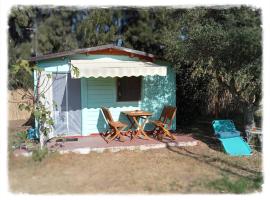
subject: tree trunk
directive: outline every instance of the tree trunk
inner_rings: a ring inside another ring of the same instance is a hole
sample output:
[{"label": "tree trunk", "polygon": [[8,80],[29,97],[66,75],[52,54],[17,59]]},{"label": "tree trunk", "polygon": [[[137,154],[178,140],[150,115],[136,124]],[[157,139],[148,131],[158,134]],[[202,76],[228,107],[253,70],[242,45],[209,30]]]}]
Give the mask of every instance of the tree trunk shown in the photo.
[{"label": "tree trunk", "polygon": [[244,120],[245,128],[251,128],[256,126],[255,124],[254,117],[254,113],[255,109],[253,105],[251,104],[249,104],[244,111]]}]

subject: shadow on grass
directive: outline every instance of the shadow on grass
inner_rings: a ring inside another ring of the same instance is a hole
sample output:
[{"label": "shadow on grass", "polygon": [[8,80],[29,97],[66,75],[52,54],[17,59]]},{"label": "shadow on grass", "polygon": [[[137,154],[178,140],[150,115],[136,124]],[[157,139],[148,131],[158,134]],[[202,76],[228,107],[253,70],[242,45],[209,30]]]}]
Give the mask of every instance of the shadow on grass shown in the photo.
[{"label": "shadow on grass", "polygon": [[207,120],[201,120],[197,122],[191,126],[187,127],[181,129],[181,132],[187,133],[191,133],[192,138],[193,138],[204,143],[211,149],[222,152],[223,150],[223,149],[219,140],[214,136],[214,132],[212,128],[211,121]]},{"label": "shadow on grass", "polygon": [[[229,175],[232,175],[238,178],[236,182],[231,182],[225,178],[209,185],[211,187],[220,182],[222,183],[219,189],[224,190],[228,192],[239,193],[244,192],[251,189],[255,190],[261,188],[263,177],[261,172],[251,169],[249,166],[245,165],[244,166],[224,159],[220,157],[208,155],[201,153],[193,152],[184,147],[173,147],[168,144],[168,142],[164,142],[166,146],[169,151],[176,153],[182,156],[188,157],[210,166],[219,170]],[[186,127],[181,130],[181,132],[186,133],[190,133],[193,138],[204,143],[211,149],[216,151],[223,152],[222,146],[218,139],[214,136],[214,132],[212,128],[211,121],[207,120],[202,120],[191,126],[193,127]],[[228,156],[225,153],[224,156]],[[238,184],[240,186],[234,186]]]},{"label": "shadow on grass", "polygon": [[167,142],[166,148],[170,151],[176,153],[182,156],[188,157],[210,166],[215,168],[223,172],[227,175],[233,175],[237,177],[237,180],[233,182],[226,178],[226,176],[220,179],[212,181],[205,186],[216,189],[220,192],[243,193],[249,191],[260,190],[263,182],[263,176],[261,172],[248,168],[248,166],[243,166],[230,162],[218,157],[213,157],[199,153],[195,153],[188,150],[184,147],[175,147],[169,146]]},{"label": "shadow on grass", "polygon": [[[204,143],[211,149],[216,150],[214,151],[224,152],[223,149],[222,145],[218,139],[214,136],[214,130],[212,129],[212,125],[210,120],[201,120],[196,122],[192,127],[188,127],[186,131],[191,132],[193,138],[200,141]],[[248,169],[247,166],[243,166],[237,165],[219,158],[212,158],[209,156],[201,154],[196,154],[183,148],[181,148],[182,152],[177,150],[173,149],[167,145],[167,148],[171,151],[178,153],[185,156],[189,156],[193,158],[203,162],[207,164],[210,164],[214,162],[219,162],[235,169],[236,170],[241,170],[245,171],[249,173],[258,173],[254,170]],[[234,174],[235,176],[238,173],[227,171]],[[184,151],[186,153],[183,153],[183,149]],[[224,169],[220,168],[222,169],[220,170],[226,170]]]},{"label": "shadow on grass", "polygon": [[[257,176],[260,172],[257,171],[252,169],[249,169],[248,166],[243,166],[232,163],[217,157],[212,157],[207,155],[194,153],[188,150],[184,147],[172,147],[168,145],[167,144],[167,149],[171,151],[180,155],[192,158],[196,160],[204,163],[211,166],[216,168],[222,171],[224,171],[233,175],[241,177],[247,177],[243,175],[242,176],[241,171],[244,171],[248,173],[249,173],[255,177],[257,177]],[[219,166],[216,164],[214,163],[217,163],[225,165],[225,167]],[[227,168],[226,167],[229,167],[229,169]]]}]

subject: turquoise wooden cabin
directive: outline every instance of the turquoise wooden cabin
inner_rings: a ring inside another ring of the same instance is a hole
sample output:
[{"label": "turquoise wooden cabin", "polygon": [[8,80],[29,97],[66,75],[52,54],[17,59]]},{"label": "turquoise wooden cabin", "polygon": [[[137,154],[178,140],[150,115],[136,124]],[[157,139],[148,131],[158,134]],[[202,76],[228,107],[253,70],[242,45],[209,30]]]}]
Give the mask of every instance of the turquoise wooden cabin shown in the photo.
[{"label": "turquoise wooden cabin", "polygon": [[[57,136],[87,136],[92,134],[105,132],[107,128],[107,124],[100,108],[104,106],[109,108],[114,119],[127,122],[126,116],[122,115],[120,111],[137,110],[145,110],[153,113],[152,119],[158,119],[160,115],[164,105],[176,105],[176,92],[175,73],[172,67],[167,63],[156,59],[154,55],[131,49],[110,45],[101,46],[50,54],[41,56],[34,57],[30,60],[44,70],[43,74],[50,74],[52,78],[49,81],[52,86],[48,88],[45,95],[46,99],[45,103],[52,112],[52,117],[55,123],[49,137],[50,138]],[[79,77],[75,77],[71,69],[73,65],[79,69]],[[34,73],[34,81],[37,85],[37,80],[36,73]],[[173,131],[176,127],[176,119],[172,126]],[[151,129],[150,124],[144,128]],[[39,83],[43,82],[41,77]],[[42,76],[44,80],[46,76]],[[45,87],[41,85],[40,88]],[[54,102],[56,106],[53,106]]]}]

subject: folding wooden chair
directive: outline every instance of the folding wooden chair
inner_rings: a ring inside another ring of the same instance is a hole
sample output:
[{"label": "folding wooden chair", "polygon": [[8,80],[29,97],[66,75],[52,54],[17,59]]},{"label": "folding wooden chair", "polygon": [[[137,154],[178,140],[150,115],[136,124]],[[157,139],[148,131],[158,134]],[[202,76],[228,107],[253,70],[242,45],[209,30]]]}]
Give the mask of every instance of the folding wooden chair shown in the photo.
[{"label": "folding wooden chair", "polygon": [[108,108],[103,107],[101,108],[105,118],[109,126],[109,130],[107,131],[108,135],[105,137],[105,141],[108,143],[115,139],[115,138],[119,137],[119,140],[122,141],[122,138],[121,131],[123,131],[128,125],[119,121],[114,121],[110,112]]},{"label": "folding wooden chair", "polygon": [[165,136],[167,136],[173,140],[176,140],[175,136],[169,131],[171,127],[173,120],[175,117],[177,108],[172,106],[164,106],[164,107],[160,116],[159,120],[150,121],[151,124],[152,122],[155,126],[154,132],[154,136],[155,134],[159,140],[163,140],[161,139]]}]

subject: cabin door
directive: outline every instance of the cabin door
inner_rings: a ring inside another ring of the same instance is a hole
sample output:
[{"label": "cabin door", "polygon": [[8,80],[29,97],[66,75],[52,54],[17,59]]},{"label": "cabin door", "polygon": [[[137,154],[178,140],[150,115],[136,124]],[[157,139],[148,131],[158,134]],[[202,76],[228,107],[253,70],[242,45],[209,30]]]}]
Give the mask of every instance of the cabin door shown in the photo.
[{"label": "cabin door", "polygon": [[81,135],[81,88],[80,79],[71,79],[70,73],[65,74],[61,73],[54,73],[52,79],[53,77],[53,86],[52,86],[54,106],[53,112],[54,124],[54,136],[64,136],[62,135],[72,136]]}]

